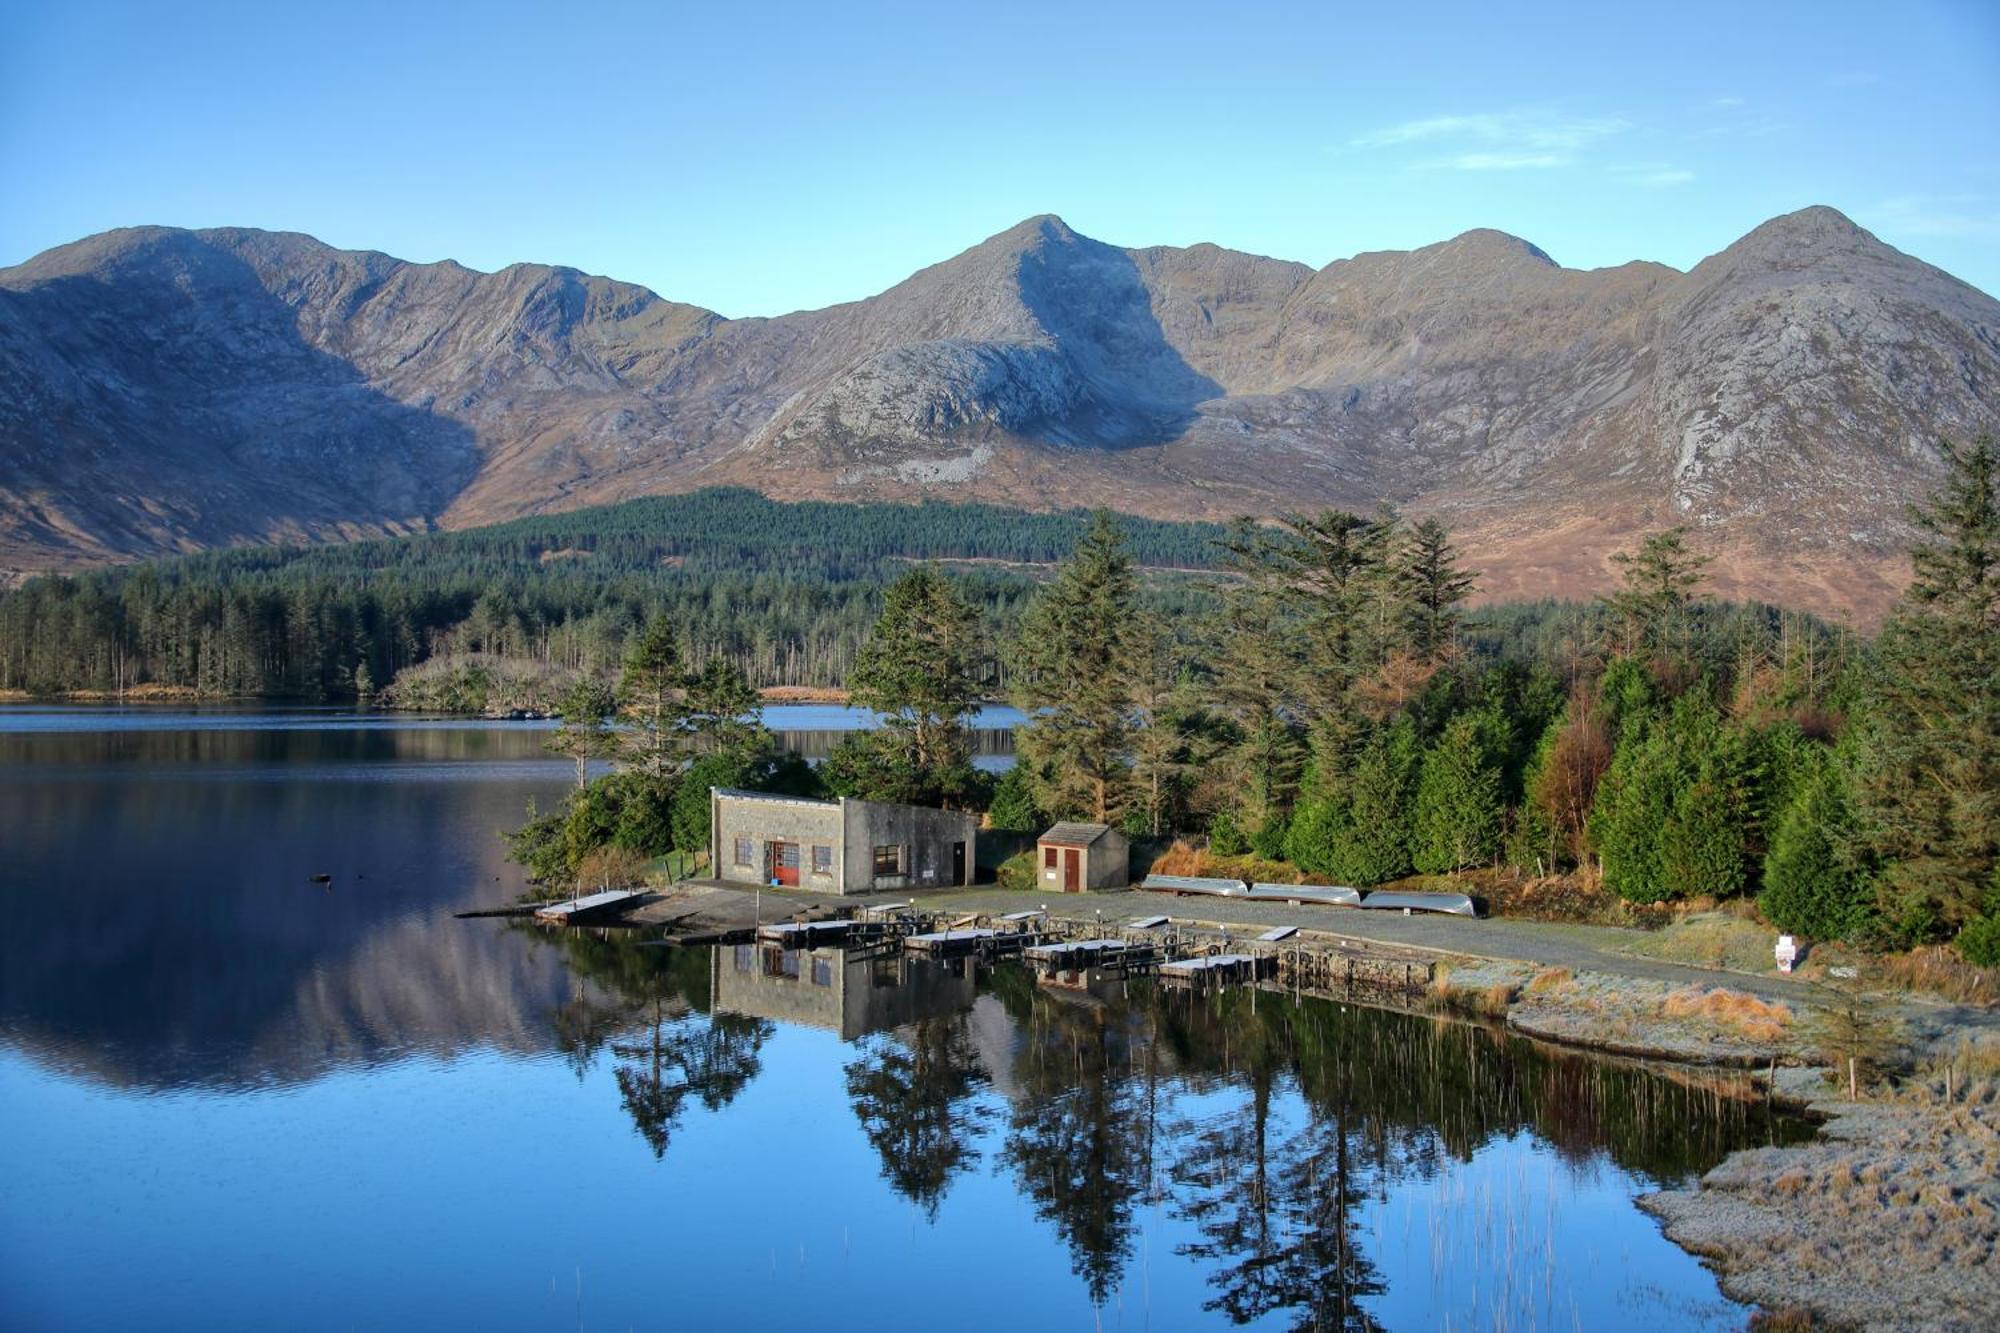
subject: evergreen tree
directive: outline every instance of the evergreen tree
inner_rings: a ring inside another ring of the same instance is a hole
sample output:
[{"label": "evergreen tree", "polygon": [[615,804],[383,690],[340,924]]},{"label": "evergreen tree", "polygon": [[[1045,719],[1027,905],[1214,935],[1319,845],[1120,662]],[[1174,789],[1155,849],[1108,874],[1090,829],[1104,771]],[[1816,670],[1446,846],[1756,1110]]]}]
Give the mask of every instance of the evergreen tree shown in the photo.
[{"label": "evergreen tree", "polygon": [[1681,698],[1664,718],[1630,717],[1596,797],[1589,826],[1609,886],[1632,901],[1653,902],[1692,895],[1730,896],[1745,888],[1756,835],[1753,797],[1757,776],[1743,728],[1727,726],[1705,691],[1695,690]]},{"label": "evergreen tree", "polygon": [[1660,853],[1660,832],[1671,815],[1674,799],[1685,776],[1665,724],[1635,718],[1628,721],[1596,793],[1588,824],[1590,838],[1597,851],[1606,884],[1622,896],[1634,902],[1658,902],[1672,895]]},{"label": "evergreen tree", "polygon": [[1780,818],[1764,863],[1759,907],[1778,928],[1823,940],[1844,939],[1863,925],[1868,909],[1864,883],[1844,852],[1855,822],[1845,772],[1827,748],[1816,745],[1809,750]]},{"label": "evergreen tree", "polygon": [[1458,567],[1459,553],[1451,543],[1446,529],[1434,518],[1420,521],[1402,545],[1395,571],[1396,593],[1401,605],[1410,651],[1423,661],[1436,662],[1454,655],[1462,614],[1461,607],[1476,585],[1475,575]]},{"label": "evergreen tree", "polygon": [[1011,653],[1014,703],[1028,716],[1016,732],[1016,751],[1030,766],[1037,804],[1058,817],[1086,817],[1099,822],[1115,822],[1122,814],[1127,796],[1134,645],[1135,579],[1122,528],[1108,512],[1099,511],[1070,558],[1024,613]]},{"label": "evergreen tree", "polygon": [[1923,536],[1912,552],[1914,579],[1878,641],[1872,696],[1860,719],[1858,808],[1862,845],[1880,864],[1881,909],[1891,930],[1908,939],[1937,938],[1959,929],[1980,915],[2000,851],[2000,456],[1989,436],[1968,447],[1942,446],[1949,474],[1932,502],[1912,514]]},{"label": "evergreen tree", "polygon": [[1622,588],[1603,600],[1620,621],[1622,650],[1626,655],[1673,650],[1685,653],[1688,643],[1688,616],[1694,592],[1703,579],[1709,557],[1696,554],[1686,544],[1687,529],[1678,527],[1648,536],[1636,553],[1622,552],[1611,557],[1621,572]]},{"label": "evergreen tree", "polygon": [[850,679],[852,702],[881,714],[884,724],[871,743],[895,753],[884,758],[889,768],[909,775],[895,800],[957,808],[969,794],[970,739],[965,720],[978,703],[977,670],[980,662],[979,615],[935,565],[924,564],[901,576],[885,591],[882,611],[857,657]]},{"label": "evergreen tree", "polygon": [[737,665],[721,657],[712,657],[699,670],[685,678],[683,688],[684,710],[679,722],[687,748],[697,755],[727,755],[753,762],[767,755],[776,743],[761,721],[762,701],[758,691],[751,686]]},{"label": "evergreen tree", "polygon": [[1301,801],[1287,840],[1288,855],[1304,869],[1331,877],[1338,883],[1365,887],[1408,875],[1411,869],[1410,839],[1411,809],[1423,749],[1415,727],[1407,717],[1374,734],[1360,752],[1350,773],[1336,783],[1312,783],[1315,794]]},{"label": "evergreen tree", "polygon": [[1194,768],[1207,757],[1198,702],[1179,642],[1163,619],[1143,616],[1133,632],[1138,648],[1134,687],[1134,730],[1132,744],[1133,803],[1127,818],[1127,832],[1158,837],[1175,827]]},{"label": "evergreen tree", "polygon": [[1411,859],[1417,871],[1427,873],[1448,873],[1489,860],[1497,849],[1502,820],[1501,775],[1483,743],[1477,716],[1463,715],[1449,723],[1424,758],[1412,812],[1410,834]]},{"label": "evergreen tree", "polygon": [[577,786],[580,791],[588,782],[588,765],[591,760],[610,757],[616,745],[616,735],[607,727],[605,719],[616,707],[615,694],[601,681],[589,675],[576,680],[565,693],[557,706],[561,723],[546,743],[549,749],[572,758],[576,764]]},{"label": "evergreen tree", "polygon": [[1674,793],[1671,817],[1659,832],[1658,857],[1664,880],[1675,897],[1697,896],[1732,897],[1743,891],[1746,881],[1744,813],[1739,791],[1732,784],[1726,771],[1697,769],[1694,777]]},{"label": "evergreen tree", "polygon": [[620,710],[627,726],[623,734],[629,762],[660,777],[672,773],[682,761],[686,718],[685,681],[676,633],[663,616],[650,621],[627,649],[617,692]]},{"label": "evergreen tree", "polygon": [[1020,833],[1039,833],[1047,827],[1047,819],[1035,804],[1027,768],[1018,763],[1002,774],[995,786],[987,813],[989,826],[997,830]]},{"label": "evergreen tree", "polygon": [[[1234,824],[1259,827],[1290,806],[1297,792],[1304,755],[1299,720],[1303,707],[1299,695],[1303,637],[1288,614],[1280,590],[1246,564],[1240,567],[1247,577],[1226,589],[1223,613],[1207,633],[1206,658],[1214,665],[1208,698],[1229,729],[1215,758],[1219,770],[1226,774],[1226,805]],[[1232,550],[1253,551],[1261,540],[1245,523],[1236,530]]]}]

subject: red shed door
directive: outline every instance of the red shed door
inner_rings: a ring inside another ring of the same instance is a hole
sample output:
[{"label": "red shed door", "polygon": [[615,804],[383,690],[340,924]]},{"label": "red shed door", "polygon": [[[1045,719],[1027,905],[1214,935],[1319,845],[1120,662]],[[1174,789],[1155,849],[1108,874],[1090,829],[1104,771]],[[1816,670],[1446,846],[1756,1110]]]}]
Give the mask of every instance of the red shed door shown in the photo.
[{"label": "red shed door", "polygon": [[1063,892],[1080,892],[1080,853],[1074,849],[1064,849]]},{"label": "red shed door", "polygon": [[771,878],[780,885],[797,886],[800,881],[801,850],[799,843],[773,842],[769,844],[769,862],[771,869]]}]

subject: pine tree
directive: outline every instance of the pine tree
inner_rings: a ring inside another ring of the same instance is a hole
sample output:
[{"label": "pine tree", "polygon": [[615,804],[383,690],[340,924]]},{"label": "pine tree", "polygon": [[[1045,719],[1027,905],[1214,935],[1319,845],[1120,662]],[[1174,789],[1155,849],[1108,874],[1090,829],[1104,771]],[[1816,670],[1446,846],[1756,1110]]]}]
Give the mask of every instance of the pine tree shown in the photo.
[{"label": "pine tree", "polygon": [[1395,568],[1395,585],[1410,651],[1424,662],[1439,662],[1455,654],[1462,605],[1476,585],[1475,575],[1458,567],[1459,552],[1451,543],[1446,529],[1435,519],[1423,519],[1403,542]]},{"label": "pine tree", "polygon": [[572,758],[576,764],[577,784],[580,791],[588,783],[588,765],[591,760],[609,757],[615,748],[616,737],[604,720],[616,707],[615,695],[604,683],[594,677],[584,676],[573,683],[558,703],[559,725],[546,743],[549,749]]},{"label": "pine tree", "polygon": [[1674,793],[1670,817],[1659,831],[1658,856],[1665,883],[1674,897],[1704,896],[1727,898],[1741,893],[1746,883],[1744,812],[1740,795],[1726,772],[1699,770]]},{"label": "pine tree", "polygon": [[889,799],[957,807],[969,793],[970,738],[965,721],[978,702],[977,670],[981,657],[979,615],[935,565],[925,564],[899,577],[884,593],[883,608],[859,653],[849,680],[853,703],[880,713],[884,722],[871,743],[895,752],[891,766],[910,775],[903,794]]},{"label": "pine tree", "polygon": [[1659,834],[1669,818],[1683,773],[1664,723],[1634,717],[1628,721],[1616,745],[1612,760],[1597,788],[1588,823],[1589,836],[1598,853],[1606,885],[1630,901],[1651,903],[1668,898],[1671,892],[1660,855]]},{"label": "pine tree", "polygon": [[1862,845],[1881,862],[1881,907],[1890,928],[1907,939],[1939,938],[1979,917],[2000,853],[2000,456],[1989,436],[1968,447],[1943,446],[1948,476],[1932,502],[1912,514],[1923,536],[1912,552],[1914,579],[1876,644],[1877,668],[1860,722],[1858,809]]},{"label": "pine tree", "polygon": [[1134,801],[1126,823],[1129,832],[1158,837],[1175,827],[1194,770],[1209,756],[1198,703],[1181,645],[1165,620],[1155,614],[1142,617],[1133,634],[1139,648],[1134,681],[1134,731],[1132,743],[1132,774]]},{"label": "pine tree", "polygon": [[1287,840],[1288,855],[1305,869],[1332,877],[1339,883],[1364,887],[1405,876],[1412,869],[1410,847],[1412,806],[1422,751],[1416,730],[1407,717],[1375,733],[1361,749],[1350,772],[1336,782],[1314,782],[1311,787],[1318,793],[1301,801]]},{"label": "pine tree", "polygon": [[676,770],[685,756],[686,684],[675,630],[664,617],[656,617],[634,638],[625,656],[617,693],[621,713],[627,723],[623,741],[631,763],[661,777]]},{"label": "pine tree", "polygon": [[1622,552],[1611,557],[1621,570],[1622,587],[1603,601],[1620,621],[1622,651],[1628,655],[1646,652],[1675,650],[1684,654],[1687,645],[1688,613],[1710,558],[1691,551],[1686,544],[1687,529],[1678,527],[1648,536],[1636,553]]},{"label": "pine tree", "polygon": [[714,657],[684,679],[684,713],[680,721],[689,751],[699,756],[722,755],[752,763],[765,757],[775,748],[775,740],[761,722],[762,702],[760,694],[749,684],[740,667],[723,657]]},{"label": "pine tree", "polygon": [[1099,511],[1054,580],[1040,591],[1022,618],[1011,652],[1014,703],[1028,716],[1016,733],[1016,751],[1030,766],[1037,804],[1056,816],[1085,816],[1100,822],[1116,822],[1123,812],[1128,794],[1135,577],[1123,530],[1107,511]]},{"label": "pine tree", "polygon": [[1825,940],[1845,938],[1863,925],[1868,907],[1865,884],[1844,851],[1851,835],[1854,821],[1847,776],[1831,751],[1815,745],[1801,762],[1803,770],[1794,782],[1791,798],[1779,818],[1763,868],[1760,908],[1778,928]]},{"label": "pine tree", "polygon": [[1664,717],[1630,714],[1593,806],[1588,829],[1600,855],[1607,885],[1628,899],[1647,903],[1693,895],[1731,896],[1745,887],[1758,836],[1754,812],[1758,774],[1745,727],[1726,725],[1705,689],[1685,694]]},{"label": "pine tree", "polygon": [[1303,637],[1285,613],[1276,590],[1250,582],[1231,587],[1220,624],[1210,633],[1209,657],[1215,664],[1210,696],[1232,733],[1216,760],[1229,779],[1227,806],[1234,826],[1261,827],[1291,806],[1299,789],[1304,750],[1298,719],[1304,707],[1299,695],[1300,653]]},{"label": "pine tree", "polygon": [[1034,802],[1027,768],[1018,763],[1001,775],[995,786],[987,813],[989,826],[997,830],[1019,833],[1040,833],[1047,825],[1046,818]]},{"label": "pine tree", "polygon": [[1424,757],[1411,817],[1410,856],[1418,872],[1447,873],[1487,861],[1497,849],[1502,817],[1500,772],[1482,742],[1478,718],[1466,714],[1452,721]]}]

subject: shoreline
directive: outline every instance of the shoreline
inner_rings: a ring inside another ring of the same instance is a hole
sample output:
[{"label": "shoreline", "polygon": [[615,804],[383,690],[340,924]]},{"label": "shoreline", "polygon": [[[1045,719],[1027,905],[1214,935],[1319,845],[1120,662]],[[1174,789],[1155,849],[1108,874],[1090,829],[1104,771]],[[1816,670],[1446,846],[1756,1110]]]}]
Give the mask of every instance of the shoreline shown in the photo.
[{"label": "shoreline", "polygon": [[1924,1079],[1891,1099],[1854,1101],[1825,1095],[1821,1070],[1786,1070],[1780,1081],[1807,1114],[1823,1117],[1819,1134],[1805,1144],[1739,1150],[1689,1186],[1641,1195],[1637,1205],[1658,1221],[1667,1237],[1710,1267],[1727,1296],[1759,1307],[1774,1321],[1809,1319],[1869,1330],[1970,1330],[1988,1327],[1992,1312],[2000,1308],[2000,1081]]},{"label": "shoreline", "polygon": [[[1699,1179],[1638,1197],[1667,1237],[1711,1269],[1723,1291],[1783,1328],[1814,1323],[1882,1330],[1977,1329],[2000,1307],[2000,1011],[1899,993],[1855,996],[1873,1038],[1856,1038],[1840,994],[1810,985],[1602,953],[1602,970],[1478,955],[1482,933],[1467,929],[1456,950],[1408,939],[1358,937],[1346,925],[1380,936],[1406,935],[1398,920],[1364,921],[1330,913],[1338,909],[1262,913],[1321,937],[1377,949],[1414,950],[1436,959],[1428,1005],[1435,1011],[1496,1023],[1511,1035],[1602,1056],[1722,1073],[1724,1070],[1762,1085],[1773,1103],[1818,1121],[1818,1132],[1806,1143],[1733,1152]],[[1095,908],[1119,897],[1121,916],[1149,904],[1137,894],[1077,895],[1077,901],[1040,903],[1038,896],[973,891],[928,896],[925,906],[1001,914],[1033,896],[1053,917],[1104,923]],[[1856,1099],[1828,1074],[1856,1044],[1901,1071],[1899,1079],[1858,1078]],[[1187,903],[1162,900],[1158,909],[1193,927],[1251,940],[1271,919],[1222,922],[1186,918]]]},{"label": "shoreline", "polygon": [[[149,703],[300,705],[368,707],[381,712],[452,712],[456,717],[504,719],[511,710],[496,711],[448,710],[424,706],[404,707],[381,701],[379,694],[370,698],[318,699],[288,695],[211,693],[193,687],[146,684],[126,690],[73,690],[42,694],[15,688],[0,689],[0,704],[39,703],[54,704],[73,703],[108,704]],[[766,704],[849,704],[851,696],[846,687],[789,685],[760,687],[757,694]]]}]

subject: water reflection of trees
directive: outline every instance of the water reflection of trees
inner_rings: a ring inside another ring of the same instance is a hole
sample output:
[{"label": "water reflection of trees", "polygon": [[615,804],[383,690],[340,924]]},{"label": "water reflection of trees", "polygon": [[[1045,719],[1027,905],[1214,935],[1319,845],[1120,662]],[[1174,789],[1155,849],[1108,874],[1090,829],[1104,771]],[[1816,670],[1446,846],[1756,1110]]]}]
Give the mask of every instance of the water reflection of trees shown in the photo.
[{"label": "water reflection of trees", "polygon": [[1115,1290],[1131,1254],[1134,1208],[1157,1197],[1197,1232],[1180,1252],[1210,1267],[1210,1308],[1244,1324],[1284,1311],[1295,1329],[1373,1328],[1361,1301],[1385,1290],[1385,1278],[1355,1243],[1356,1205],[1400,1178],[1432,1178],[1493,1140],[1529,1130],[1579,1168],[1601,1156],[1652,1182],[1686,1179],[1737,1148],[1778,1131],[1762,1103],[1708,1077],[1677,1078],[1636,1066],[1554,1051],[1485,1027],[1244,990],[1197,998],[1134,986],[1128,995],[1089,1007],[1003,980],[994,981],[1018,1028],[1013,1078],[1019,1087],[1003,1157],[1069,1249],[1075,1270],[1100,1304]]},{"label": "water reflection of trees", "polygon": [[761,1071],[761,1047],[773,1029],[768,1021],[729,1014],[685,1014],[668,1021],[663,1006],[657,999],[645,1041],[612,1044],[612,1054],[622,1062],[613,1069],[623,1105],[656,1156],[661,1158],[690,1096],[712,1113],[728,1105]]},{"label": "water reflection of trees", "polygon": [[657,1157],[662,1157],[690,1099],[713,1113],[729,1105],[761,1071],[761,1050],[775,1029],[767,1020],[710,1012],[712,955],[706,950],[649,947],[622,936],[585,931],[531,931],[562,950],[572,978],[571,995],[553,1014],[558,1048],[581,1077],[609,1047],[622,1106]]},{"label": "water reflection of trees", "polygon": [[890,1033],[876,1034],[861,1041],[859,1057],[845,1066],[847,1094],[864,1134],[881,1157],[884,1178],[894,1190],[919,1205],[932,1220],[953,1178],[979,1163],[976,1143],[992,1114],[976,1098],[990,1081],[971,1037],[966,1013],[924,1019]]},{"label": "water reflection of trees", "polygon": [[[1183,1247],[1182,1254],[1214,1264],[1209,1280],[1214,1293],[1206,1308],[1223,1312],[1240,1325],[1286,1310],[1299,1330],[1376,1327],[1356,1301],[1384,1290],[1376,1271],[1354,1246],[1350,1210],[1359,1197],[1349,1134],[1349,1104],[1309,1105],[1304,1126],[1292,1129],[1276,1124],[1276,1099],[1295,1075],[1300,1046],[1283,1004],[1264,997],[1264,1004],[1221,1019],[1191,1004],[1179,1012],[1167,1005],[1177,1047],[1197,1070],[1220,1059],[1219,1073],[1244,1090],[1241,1105],[1217,1117],[1175,1123],[1174,1211],[1195,1225],[1200,1239]],[[1219,1043],[1197,1020],[1206,1017],[1226,1026]]]},{"label": "water reflection of trees", "polygon": [[[858,1041],[844,1070],[847,1100],[891,1187],[934,1219],[954,1180],[980,1166],[983,1140],[998,1130],[997,1163],[1052,1230],[1094,1303],[1104,1305],[1119,1288],[1136,1250],[1139,1208],[1157,1203],[1192,1229],[1180,1252],[1208,1272],[1208,1308],[1242,1324],[1273,1319],[1299,1330],[1375,1328],[1362,1303],[1385,1292],[1388,1279],[1357,1243],[1357,1212],[1397,1181],[1433,1179],[1493,1141],[1529,1132],[1580,1171],[1605,1158],[1649,1182],[1683,1181],[1749,1143],[1806,1132],[1723,1080],[1668,1073],[1543,1047],[1487,1027],[1262,992],[1192,997],[1138,984],[1102,999],[1052,993],[1017,969],[999,968],[984,983],[1010,1018],[1010,1045],[984,1047],[967,1012],[931,1016]],[[559,938],[578,988],[555,1015],[564,1049],[584,1067],[608,1049],[624,1108],[657,1156],[691,1104],[722,1110],[758,1075],[770,1021],[709,1012],[711,955],[573,933]],[[1446,1255],[1439,1262],[1493,1262],[1490,1257]],[[997,1086],[1007,1094],[1004,1116],[989,1094]]]}]

